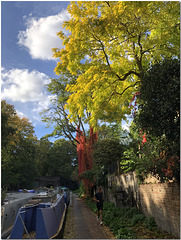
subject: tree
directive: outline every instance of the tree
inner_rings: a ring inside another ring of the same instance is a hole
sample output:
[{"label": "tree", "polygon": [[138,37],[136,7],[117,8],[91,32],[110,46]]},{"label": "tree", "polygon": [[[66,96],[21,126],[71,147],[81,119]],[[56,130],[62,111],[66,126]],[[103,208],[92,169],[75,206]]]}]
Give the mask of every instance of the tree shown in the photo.
[{"label": "tree", "polygon": [[[149,159],[150,154],[153,158],[152,162],[156,167],[154,171],[158,173],[161,178],[177,179],[179,182],[180,176],[180,139],[180,61],[177,59],[167,59],[152,66],[145,74],[142,80],[142,84],[140,89],[139,102],[139,110],[134,120],[138,128],[147,132],[147,140],[148,144],[145,144],[145,149],[142,153],[142,157]],[[152,153],[156,153],[156,156]]]},{"label": "tree", "polygon": [[7,104],[8,103],[4,100],[2,100],[1,103],[1,137],[2,141],[1,142],[1,146],[2,148],[6,146],[8,143],[9,137],[13,135],[16,131],[16,128],[11,123],[10,119],[12,119],[16,116],[16,112],[13,105]]},{"label": "tree", "polygon": [[129,135],[127,131],[122,128],[121,124],[116,123],[112,123],[110,124],[104,124],[99,127],[98,133],[98,137],[100,140],[107,139],[111,139],[120,141],[123,145],[128,144],[129,139]]},{"label": "tree", "polygon": [[137,120],[141,128],[158,137],[162,136],[164,134],[169,141],[175,141],[179,142],[180,130],[180,62],[177,58],[172,60],[166,60],[158,63],[152,66],[145,74],[143,78],[140,90],[139,100],[140,102],[139,106],[139,110]]},{"label": "tree", "polygon": [[48,172],[49,161],[51,161],[50,158],[50,152],[53,145],[47,138],[42,138],[37,142],[36,147],[36,151],[35,158],[37,169],[36,175],[39,176],[46,176]]},{"label": "tree", "polygon": [[13,160],[11,164],[13,181],[11,184],[11,188],[13,189],[22,188],[32,188],[34,185],[34,183],[36,175],[36,167],[35,156],[36,138],[34,142],[34,140],[28,137],[29,138],[21,138],[21,139],[16,149],[13,154]]},{"label": "tree", "polygon": [[179,56],[179,2],[124,2],[118,1],[106,2],[73,2],[69,5],[68,10],[71,15],[70,21],[64,23],[64,27],[71,33],[66,37],[61,31],[58,35],[63,41],[65,47],[61,49],[54,49],[54,56],[60,58],[55,70],[57,74],[62,74],[68,70],[72,75],[77,77],[75,84],[68,84],[66,88],[71,94],[68,99],[66,107],[69,111],[68,117],[73,121],[78,117],[84,117],[88,112],[90,125],[96,128],[98,123],[98,119],[102,119],[107,121],[118,120],[122,120],[129,111],[128,106],[133,93],[138,91],[144,71],[152,64],[156,61],[166,57]]},{"label": "tree", "polygon": [[131,136],[132,140],[129,145],[124,152],[121,161],[121,169],[125,172],[132,171],[136,171],[138,177],[141,182],[150,174],[157,178],[159,181],[164,182],[170,180],[175,180],[179,182],[180,176],[180,161],[176,151],[177,147],[171,144],[167,140],[164,135],[158,137],[150,133],[146,135],[146,142],[143,141],[143,133],[144,132],[140,131],[138,124],[133,121],[130,128],[131,132]]},{"label": "tree", "polygon": [[119,160],[122,154],[123,147],[122,146],[119,142],[119,141],[111,139],[104,139],[95,143],[94,146],[93,158],[94,162],[100,165],[105,164],[103,165],[108,165]]},{"label": "tree", "polygon": [[50,150],[49,155],[49,160],[47,172],[47,176],[60,176],[63,178],[70,179],[70,177],[72,174],[77,164],[77,153],[75,148],[71,143],[71,142],[64,139],[60,139],[56,141],[55,141],[53,145]]},{"label": "tree", "polygon": [[[180,61],[177,59],[166,59],[151,66],[149,70],[145,72],[142,81],[139,94],[137,95],[138,109],[135,113],[135,117],[131,127],[132,140],[128,149],[124,152],[121,164],[124,171],[135,170],[142,181],[149,173],[155,176],[161,181],[174,180],[180,181],[180,142],[179,138],[180,132]],[[144,137],[146,141],[142,141]]]},{"label": "tree", "polygon": [[10,144],[10,145],[15,146],[19,141],[21,137],[31,137],[33,138],[34,131],[33,127],[28,119],[24,117],[22,118],[19,117],[16,112],[13,105],[8,104],[5,100],[2,100],[1,103],[2,124],[1,126],[2,132],[2,147],[5,147]]},{"label": "tree", "polygon": [[1,103],[2,125],[2,138],[1,153],[2,159],[1,163],[2,169],[2,186],[10,189],[16,189],[19,187],[27,187],[32,185],[35,177],[35,151],[36,137],[34,137],[34,132],[33,127],[27,118],[20,118],[17,114],[15,110],[13,105],[8,104],[6,101],[2,100]]},{"label": "tree", "polygon": [[75,79],[76,77],[70,74],[68,70],[62,74],[60,79],[51,79],[51,81],[48,85],[48,90],[53,94],[52,105],[49,109],[46,109],[43,113],[43,120],[49,124],[51,123],[55,124],[53,133],[45,137],[54,136],[58,137],[63,136],[69,139],[73,145],[77,148],[78,159],[79,169],[79,174],[85,171],[91,167],[91,156],[93,141],[97,138],[97,134],[94,134],[90,126],[90,135],[89,137],[84,128],[84,124],[87,120],[84,118],[80,118],[77,114],[77,116],[73,123],[69,121],[68,112],[65,108],[66,102],[70,94],[66,89],[67,84],[75,84]]},{"label": "tree", "polygon": [[63,73],[59,79],[51,79],[50,83],[47,85],[47,89],[52,95],[51,103],[52,103],[50,107],[46,109],[41,113],[43,121],[47,123],[49,127],[50,124],[54,125],[54,131],[46,136],[44,137],[49,137],[53,136],[59,138],[57,137],[62,137],[62,136],[69,139],[76,148],[78,142],[76,138],[76,132],[81,128],[85,137],[86,134],[83,123],[85,119],[80,118],[78,114],[74,122],[70,122],[68,116],[69,112],[65,109],[66,102],[71,94],[66,90],[67,85],[75,84],[76,80],[76,76],[71,75],[69,71],[67,71]]},{"label": "tree", "polygon": [[119,163],[121,159],[123,152],[124,148],[123,146],[118,140],[114,139],[102,139],[104,140],[100,140],[94,144],[93,149],[93,159],[92,157],[93,164],[93,168],[85,174],[87,175],[91,178],[99,185],[107,185],[107,175],[111,170],[113,167],[116,171],[119,167]]}]

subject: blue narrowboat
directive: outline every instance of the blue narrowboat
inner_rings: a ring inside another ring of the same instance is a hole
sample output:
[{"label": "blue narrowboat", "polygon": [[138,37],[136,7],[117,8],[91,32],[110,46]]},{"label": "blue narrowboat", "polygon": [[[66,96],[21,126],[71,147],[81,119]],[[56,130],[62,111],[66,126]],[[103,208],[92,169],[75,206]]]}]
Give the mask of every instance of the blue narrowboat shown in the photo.
[{"label": "blue narrowboat", "polygon": [[49,239],[56,238],[62,230],[63,224],[65,218],[66,210],[70,200],[70,196],[69,189],[63,186],[60,191],[61,195],[58,195],[57,201],[53,203],[45,203],[29,204],[24,206],[19,209],[13,228],[11,232],[10,239],[21,239],[25,238],[34,239]]}]

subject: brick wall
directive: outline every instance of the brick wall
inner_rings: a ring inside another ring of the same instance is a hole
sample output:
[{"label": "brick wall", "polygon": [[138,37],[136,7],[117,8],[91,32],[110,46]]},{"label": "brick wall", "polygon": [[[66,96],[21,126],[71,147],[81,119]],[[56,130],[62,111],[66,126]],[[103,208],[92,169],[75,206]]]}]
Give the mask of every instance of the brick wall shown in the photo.
[{"label": "brick wall", "polygon": [[140,201],[141,209],[147,217],[148,216],[153,216],[158,226],[162,229],[180,238],[180,186],[176,183],[171,182],[169,183],[160,183],[152,184],[154,183],[144,184],[140,185],[139,189],[140,191]]},{"label": "brick wall", "polygon": [[138,183],[135,172],[128,172],[130,173],[123,174],[117,175],[119,174],[112,174],[108,176],[108,201],[115,203],[115,205],[119,207],[128,206],[139,206],[139,190]]},{"label": "brick wall", "polygon": [[114,202],[116,206],[122,207],[127,206],[136,206],[147,216],[153,216],[159,228],[172,234],[177,237],[180,237],[180,186],[176,183],[171,182],[167,183],[159,183],[158,179],[150,175],[145,179],[144,184],[138,185],[138,181],[135,172],[131,172],[124,174],[112,174],[108,176],[108,201]]}]

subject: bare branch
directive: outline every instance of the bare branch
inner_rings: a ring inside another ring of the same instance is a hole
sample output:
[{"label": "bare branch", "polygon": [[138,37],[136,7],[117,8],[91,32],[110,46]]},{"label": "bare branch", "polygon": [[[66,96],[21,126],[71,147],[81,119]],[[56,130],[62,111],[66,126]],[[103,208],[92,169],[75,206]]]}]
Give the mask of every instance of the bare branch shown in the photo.
[{"label": "bare branch", "polygon": [[82,121],[80,117],[78,117],[79,123],[79,129],[81,125],[84,136],[86,135],[84,127]]},{"label": "bare branch", "polygon": [[105,2],[108,6],[109,8],[110,6],[109,1],[105,1]]},{"label": "bare branch", "polygon": [[[74,146],[76,146],[75,142],[77,142],[79,145],[79,141],[77,141],[77,140],[72,134],[72,130],[76,132],[77,132],[76,128],[70,123],[69,122],[68,117],[67,119],[68,114],[66,113],[64,108],[59,106],[56,107],[58,108],[52,107],[47,110],[48,111],[49,111],[53,109],[54,110],[56,111],[54,113],[58,115],[59,117],[56,118],[53,114],[50,119],[52,120],[53,119],[54,123],[55,121],[57,125],[60,126],[61,130],[62,130],[64,135],[71,141]],[[63,115],[63,119],[62,121],[62,117]]]},{"label": "bare branch", "polygon": [[114,93],[122,96],[127,89],[128,91],[128,89],[136,86],[140,81],[136,81],[138,82],[135,82],[135,84],[131,85],[124,89],[121,93],[115,92]]},{"label": "bare branch", "polygon": [[124,75],[123,77],[119,77],[118,75],[118,79],[113,82],[114,83],[119,80],[122,81],[126,80],[126,78],[132,74],[136,75],[136,76],[140,77],[140,73],[137,72],[133,70],[131,70],[125,74]]},{"label": "bare branch", "polygon": [[64,128],[62,129],[64,133],[74,146],[77,147],[77,146],[74,142],[74,141],[78,143],[79,145],[79,141],[75,138],[72,139],[67,133]]},{"label": "bare branch", "polygon": [[[115,91],[114,90],[106,101],[108,103],[115,94],[117,94],[121,96],[125,93],[123,92],[126,92],[129,88],[134,87],[141,81],[137,81],[132,85],[131,85],[126,88],[120,93],[119,93]],[[104,105],[105,105],[105,101],[104,103],[101,104]]]},{"label": "bare branch", "polygon": [[156,46],[157,45],[153,46],[153,47],[143,51],[142,54],[143,56],[144,53],[149,52],[155,48]]}]

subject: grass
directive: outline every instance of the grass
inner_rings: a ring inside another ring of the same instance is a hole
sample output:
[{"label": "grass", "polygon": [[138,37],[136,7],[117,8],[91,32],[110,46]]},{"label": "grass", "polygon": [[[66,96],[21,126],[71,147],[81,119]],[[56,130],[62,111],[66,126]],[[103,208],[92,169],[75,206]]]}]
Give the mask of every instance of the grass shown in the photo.
[{"label": "grass", "polygon": [[[104,202],[103,215],[103,219],[104,225],[105,225],[110,228],[116,238],[121,239],[171,239],[175,238],[170,234],[161,232],[157,227],[154,218],[150,217],[148,218],[143,214],[135,207],[126,207],[120,208],[116,207],[113,203],[108,202]],[[97,212],[95,201],[92,200],[94,199],[86,198],[85,202],[91,210],[95,213]]]}]

